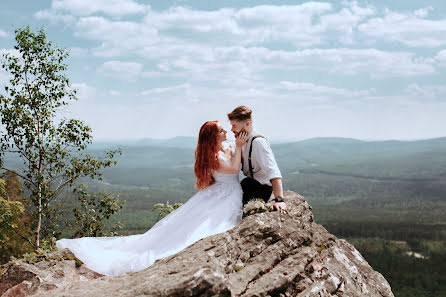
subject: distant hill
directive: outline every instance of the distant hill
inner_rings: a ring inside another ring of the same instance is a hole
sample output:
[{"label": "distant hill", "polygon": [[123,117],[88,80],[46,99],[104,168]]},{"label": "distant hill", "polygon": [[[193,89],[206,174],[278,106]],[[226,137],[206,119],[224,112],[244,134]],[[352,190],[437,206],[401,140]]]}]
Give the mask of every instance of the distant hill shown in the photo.
[{"label": "distant hill", "polygon": [[[446,137],[434,139],[411,141],[366,141],[344,138],[317,138],[287,143],[273,143],[272,147],[282,173],[285,188],[304,194],[310,200],[318,198],[327,200],[331,197],[343,197],[344,201],[381,201],[412,201],[417,200],[446,201]],[[131,142],[98,142],[88,148],[92,154],[101,154],[104,150],[119,147],[123,150],[122,156],[117,156],[118,166],[103,170],[106,183],[120,187],[132,186],[169,189],[192,192],[194,181],[193,166],[196,141],[193,137],[177,137],[172,139],[162,140],[144,139]],[[17,160],[9,159],[8,164],[18,164]]]},{"label": "distant hill", "polygon": [[[399,238],[405,240],[414,236],[420,236],[424,238],[443,238],[446,231],[446,138],[410,141],[367,141],[344,138],[316,138],[286,143],[271,143],[272,147],[283,177],[284,189],[293,191],[305,196],[314,209],[317,221],[326,224],[334,232],[345,235],[378,236],[390,225],[404,233]],[[141,232],[156,221],[156,214],[150,210],[155,203],[168,201],[172,202],[185,202],[197,191],[194,187],[195,179],[193,170],[195,139],[191,137],[180,137],[166,140],[155,140],[147,139],[130,142],[98,142],[88,148],[89,152],[100,155],[104,150],[120,147],[124,153],[117,157],[118,162],[117,166],[103,170],[104,181],[98,182],[86,182],[91,190],[105,189],[120,193],[121,198],[127,200],[126,206],[118,217],[126,222],[127,230],[134,232]],[[18,160],[9,158],[6,163],[19,165]],[[350,232],[350,228],[357,228]]]},{"label": "distant hill", "polygon": [[90,149],[100,149],[104,148],[120,146],[135,147],[155,146],[156,147],[165,147],[188,148],[194,148],[197,144],[197,138],[194,137],[178,136],[177,137],[166,139],[159,139],[147,138],[132,140],[127,140],[105,141],[97,141],[93,143],[90,147]]}]

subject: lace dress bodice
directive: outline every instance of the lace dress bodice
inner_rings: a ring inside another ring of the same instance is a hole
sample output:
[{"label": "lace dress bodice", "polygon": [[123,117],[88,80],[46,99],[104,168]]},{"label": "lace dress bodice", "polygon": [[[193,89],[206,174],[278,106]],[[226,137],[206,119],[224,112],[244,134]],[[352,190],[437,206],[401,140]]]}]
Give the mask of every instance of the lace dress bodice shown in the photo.
[{"label": "lace dress bodice", "polygon": [[[239,183],[239,174],[228,174],[216,172],[214,172],[214,178],[216,183]],[[228,164],[232,164],[230,160],[227,159],[222,151],[219,151],[218,155],[220,160]]]}]

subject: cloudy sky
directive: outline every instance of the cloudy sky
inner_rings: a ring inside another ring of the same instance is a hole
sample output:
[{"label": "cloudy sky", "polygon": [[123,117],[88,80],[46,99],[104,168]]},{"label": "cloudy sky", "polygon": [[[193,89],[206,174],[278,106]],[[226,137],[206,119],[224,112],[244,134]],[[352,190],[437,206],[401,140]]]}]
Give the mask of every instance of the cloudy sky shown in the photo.
[{"label": "cloudy sky", "polygon": [[[78,92],[79,100],[63,111],[64,116],[84,119],[93,129],[96,139],[170,138],[176,136],[196,136],[203,121],[219,119],[229,130],[226,114],[239,105],[249,105],[253,110],[255,126],[273,141],[331,136],[365,139],[416,139],[446,136],[446,2],[442,0],[432,1],[294,1],[207,1],[81,0],[0,0],[0,53],[11,51],[14,44],[14,30],[29,23],[34,31],[42,27],[47,31],[47,37],[60,47],[70,50],[68,77]],[[7,82],[7,73],[0,71],[0,84]]]}]

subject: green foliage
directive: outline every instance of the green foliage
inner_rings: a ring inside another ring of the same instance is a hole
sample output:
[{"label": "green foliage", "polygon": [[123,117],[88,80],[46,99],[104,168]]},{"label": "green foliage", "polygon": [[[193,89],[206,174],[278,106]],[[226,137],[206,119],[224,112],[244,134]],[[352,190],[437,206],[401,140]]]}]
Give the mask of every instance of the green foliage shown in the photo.
[{"label": "green foliage", "polygon": [[[95,236],[112,235],[110,234],[106,234],[103,230],[105,220],[109,219],[111,215],[119,212],[122,208],[125,202],[118,199],[118,195],[111,195],[105,191],[99,192],[93,194],[88,192],[86,186],[81,184],[75,191],[78,195],[78,198],[81,203],[81,207],[73,209],[75,220],[75,226],[82,226],[75,232],[74,237]],[[116,235],[118,234],[114,233],[112,234]]]},{"label": "green foliage", "polygon": [[321,254],[323,250],[327,249],[326,248],[324,244],[322,244],[322,245],[317,248],[319,249],[317,249],[319,254]]},{"label": "green foliage", "polygon": [[[390,284],[393,292],[396,297],[439,297],[446,296],[446,276],[444,272],[446,268],[446,249],[443,242],[435,241],[431,241],[426,245],[433,248],[429,253],[429,249],[423,250],[422,254],[427,257],[423,258],[410,257],[406,254],[412,247],[403,241],[390,241],[377,238],[354,238],[349,240],[358,250],[373,268],[383,274],[383,275]],[[419,242],[418,245],[423,247],[423,242]]]},{"label": "green foliage", "polygon": [[36,251],[40,254],[42,254],[55,251],[57,250],[56,242],[56,238],[54,237],[47,239],[42,239],[41,241],[40,248]]},{"label": "green foliage", "polygon": [[157,220],[158,221],[166,216],[175,210],[183,205],[182,203],[174,203],[173,205],[169,204],[169,202],[168,200],[165,204],[161,203],[159,203],[155,204],[151,210],[153,211],[157,211],[159,212]]},{"label": "green foliage", "polygon": [[[7,203],[13,203],[20,206],[21,210],[14,219],[14,225],[7,229],[7,231],[4,235],[8,238],[0,243],[0,264],[8,262],[13,256],[20,257],[25,253],[32,251],[32,247],[29,243],[27,236],[31,236],[31,229],[27,226],[30,219],[29,215],[24,211],[30,203],[22,198],[22,186],[16,175],[12,172],[7,172],[3,176],[5,183],[0,181],[1,186],[4,190],[0,196],[3,196],[0,198],[6,198]],[[4,210],[1,210],[0,213],[5,214]],[[4,227],[2,231],[5,231]]]},{"label": "green foliage", "polygon": [[[107,151],[103,156],[97,157],[85,152],[86,146],[92,143],[91,128],[82,121],[75,119],[58,119],[58,111],[76,98],[76,90],[71,89],[70,81],[63,73],[68,69],[64,61],[68,56],[67,52],[52,45],[43,29],[35,33],[27,26],[16,30],[16,44],[14,48],[18,54],[5,53],[2,66],[10,75],[10,81],[5,87],[5,94],[0,94],[0,116],[5,132],[0,134],[0,160],[8,153],[19,157],[23,165],[19,170],[5,167],[1,164],[0,169],[7,171],[16,170],[30,194],[28,198],[32,204],[33,215],[32,227],[36,235],[33,241],[29,241],[37,251],[40,245],[40,235],[51,236],[57,235],[56,231],[60,213],[66,205],[61,199],[66,188],[76,188],[79,178],[86,177],[102,180],[100,169],[115,165],[114,155],[122,153],[119,149]],[[104,194],[99,194],[105,201],[101,208],[106,213],[105,218],[109,217],[108,213],[116,213],[116,204],[109,202],[116,200]],[[87,223],[86,227],[90,233],[92,226],[96,233],[102,225],[89,223],[93,220],[97,220],[96,216],[88,212],[93,217],[81,221]]]},{"label": "green foliage", "polygon": [[243,265],[237,265],[237,264],[233,266],[235,272],[237,272],[241,271],[244,267]]},{"label": "green foliage", "polygon": [[37,253],[32,252],[30,253],[25,253],[23,256],[24,261],[30,264],[34,264],[39,261],[38,260],[36,254]]},{"label": "green foliage", "polygon": [[3,245],[9,240],[8,234],[10,234],[12,229],[17,227],[17,223],[21,215],[23,214],[24,210],[23,204],[18,201],[10,201],[6,199],[7,195],[5,190],[6,182],[0,178],[0,244]]}]

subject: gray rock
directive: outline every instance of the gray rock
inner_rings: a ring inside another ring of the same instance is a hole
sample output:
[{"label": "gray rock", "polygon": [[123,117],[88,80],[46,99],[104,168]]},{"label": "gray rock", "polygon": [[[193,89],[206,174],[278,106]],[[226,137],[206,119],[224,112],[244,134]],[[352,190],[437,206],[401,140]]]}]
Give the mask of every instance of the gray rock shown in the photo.
[{"label": "gray rock", "polygon": [[311,208],[303,197],[293,192],[286,192],[284,198],[288,207],[288,213],[268,212],[252,215],[244,219],[241,224],[231,230],[202,239],[176,254],[157,261],[151,266],[141,271],[114,276],[106,276],[83,282],[71,280],[50,291],[36,291],[38,296],[184,296],[328,296],[393,296],[390,286],[381,274],[373,270],[362,256],[351,244],[330,234],[320,225],[314,223]]},{"label": "gray rock", "polygon": [[39,255],[32,260],[31,264],[22,259],[10,262],[0,267],[0,271],[3,271],[0,277],[0,296],[7,297],[15,297],[28,296],[39,292],[43,292],[68,285],[72,283],[90,280],[97,278],[103,275],[93,271],[85,267],[80,260],[76,258],[72,252],[67,249],[65,250]]}]

